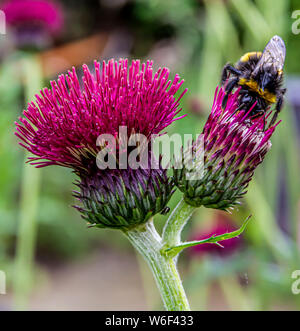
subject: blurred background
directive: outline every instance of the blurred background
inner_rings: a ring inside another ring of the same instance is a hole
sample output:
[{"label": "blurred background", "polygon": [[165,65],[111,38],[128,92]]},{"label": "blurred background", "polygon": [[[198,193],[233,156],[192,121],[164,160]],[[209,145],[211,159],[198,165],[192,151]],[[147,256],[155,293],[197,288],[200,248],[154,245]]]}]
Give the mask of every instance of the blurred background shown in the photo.
[{"label": "blurred background", "polygon": [[[37,170],[24,164],[25,155],[14,135],[14,122],[35,94],[52,80],[75,65],[80,76],[82,63],[92,64],[93,60],[124,57],[154,60],[155,67],[166,66],[183,77],[189,90],[183,101],[183,109],[188,116],[172,125],[169,132],[200,134],[209,112],[215,88],[219,82],[222,66],[227,62],[235,63],[244,52],[262,49],[273,35],[278,34],[285,40],[287,51],[285,70],[285,84],[288,90],[285,106],[280,116],[282,120],[272,139],[273,146],[262,165],[258,169],[241,206],[231,214],[200,208],[186,227],[183,238],[198,239],[236,229],[249,214],[254,215],[246,231],[240,238],[226,242],[224,249],[208,245],[187,250],[180,257],[179,266],[186,290],[193,310],[300,310],[300,295],[292,293],[293,272],[300,269],[299,158],[300,98],[300,33],[300,25],[292,15],[295,10],[300,10],[299,0],[107,0],[45,1],[13,0],[0,2],[0,9],[6,13],[6,33],[0,35],[0,270],[5,271],[7,282],[6,295],[0,295],[0,310],[24,309],[43,310],[143,310],[162,309],[160,299],[148,268],[119,231],[89,229],[72,206],[75,202],[72,195],[74,175],[67,169],[52,167]],[[177,192],[169,204],[173,208],[181,197]],[[157,216],[156,221],[158,227],[162,227],[166,216]]]}]

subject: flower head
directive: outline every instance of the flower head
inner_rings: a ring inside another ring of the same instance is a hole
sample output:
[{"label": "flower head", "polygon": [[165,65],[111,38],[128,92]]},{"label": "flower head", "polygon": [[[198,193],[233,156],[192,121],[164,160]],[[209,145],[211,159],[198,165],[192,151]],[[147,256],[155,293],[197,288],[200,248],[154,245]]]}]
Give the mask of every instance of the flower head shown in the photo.
[{"label": "flower head", "polygon": [[146,168],[148,169],[120,169],[100,171],[91,176],[83,176],[77,184],[81,192],[75,192],[75,197],[82,202],[83,207],[75,207],[80,211],[83,218],[94,226],[102,228],[108,227],[118,229],[127,229],[145,223],[157,213],[164,213],[168,211],[167,205],[174,191],[174,183],[167,175],[167,171],[159,165],[156,169]]},{"label": "flower head", "polygon": [[17,123],[17,130],[16,135],[24,142],[20,144],[36,156],[30,158],[31,163],[39,167],[56,164],[75,169],[85,169],[90,162],[95,163],[95,158],[101,147],[96,145],[97,139],[100,134],[110,134],[117,138],[120,126],[126,126],[128,136],[134,133],[142,134],[148,138],[153,134],[158,134],[175,120],[182,117],[175,117],[181,109],[179,109],[179,102],[185,91],[176,99],[174,95],[184,82],[176,75],[173,81],[169,80],[169,72],[167,68],[159,69],[153,76],[152,61],[141,64],[139,60],[133,61],[129,66],[127,60],[111,60],[107,63],[103,62],[101,71],[100,63],[95,62],[95,72],[91,73],[87,65],[83,66],[84,76],[81,83],[78,79],[74,68],[66,75],[61,75],[57,82],[51,82],[51,89],[45,88],[36,97],[36,102],[29,104],[28,109],[24,111],[24,117],[19,119],[21,123]]},{"label": "flower head", "polygon": [[50,37],[55,36],[61,32],[63,25],[63,13],[61,7],[55,2],[48,0],[14,0],[4,3],[3,10],[6,16],[6,20],[9,25],[15,29],[15,35],[16,41],[19,47],[30,46],[42,47],[45,42],[47,42]]},{"label": "flower head", "polygon": [[179,102],[185,91],[176,99],[175,95],[183,82],[176,74],[174,81],[168,80],[169,72],[167,68],[159,69],[153,76],[152,61],[142,65],[139,61],[133,61],[129,67],[127,60],[114,61],[110,60],[107,64],[103,61],[102,70],[99,63],[95,61],[95,74],[91,73],[86,65],[82,66],[84,74],[81,84],[74,69],[65,76],[61,75],[57,82],[51,82],[51,89],[43,89],[40,95],[36,95],[36,102],[31,102],[17,126],[16,134],[22,141],[21,145],[35,155],[28,160],[38,167],[53,165],[59,165],[72,168],[79,177],[77,185],[81,190],[74,195],[82,202],[83,207],[76,207],[87,221],[94,226],[127,229],[144,223],[157,213],[167,211],[167,204],[174,191],[174,181],[168,178],[165,170],[153,158],[151,148],[146,150],[148,167],[129,168],[123,169],[120,165],[115,169],[99,169],[97,161],[98,153],[103,151],[104,146],[98,143],[98,139],[101,134],[110,134],[118,143],[119,150],[123,150],[122,140],[119,133],[120,127],[125,128],[128,138],[135,134],[142,134],[146,139],[146,146],[151,145],[151,135],[158,134],[175,120],[179,110]]},{"label": "flower head", "polygon": [[3,7],[3,11],[5,12],[7,23],[11,25],[16,26],[24,24],[38,24],[44,27],[47,27],[48,30],[55,34],[61,30],[63,23],[62,13],[60,7],[55,3],[50,1],[44,0],[13,0],[5,3]]},{"label": "flower head", "polygon": [[[203,205],[210,208],[225,210],[237,204],[239,199],[246,193],[246,189],[253,175],[255,169],[263,160],[271,145],[270,138],[274,131],[277,124],[265,130],[265,117],[263,116],[255,120],[247,119],[248,112],[242,111],[236,112],[238,105],[239,90],[230,95],[225,109],[222,108],[222,101],[225,95],[223,88],[216,90],[215,96],[211,113],[204,127],[203,132],[199,139],[203,139],[204,156],[203,160],[191,160],[195,164],[193,168],[174,169],[175,183],[184,194],[184,198],[187,203],[197,207]],[[189,173],[199,166],[203,166],[203,175],[200,179],[190,180]],[[194,144],[193,149],[199,148],[199,144]]]}]

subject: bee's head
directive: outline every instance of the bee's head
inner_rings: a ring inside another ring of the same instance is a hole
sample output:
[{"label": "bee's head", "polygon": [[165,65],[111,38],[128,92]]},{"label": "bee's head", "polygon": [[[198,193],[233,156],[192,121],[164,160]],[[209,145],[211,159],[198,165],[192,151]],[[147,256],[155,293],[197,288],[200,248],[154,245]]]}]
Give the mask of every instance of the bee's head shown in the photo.
[{"label": "bee's head", "polygon": [[273,73],[269,71],[266,71],[262,73],[261,76],[260,84],[259,84],[262,90],[264,91],[273,80],[274,78],[274,73]]}]

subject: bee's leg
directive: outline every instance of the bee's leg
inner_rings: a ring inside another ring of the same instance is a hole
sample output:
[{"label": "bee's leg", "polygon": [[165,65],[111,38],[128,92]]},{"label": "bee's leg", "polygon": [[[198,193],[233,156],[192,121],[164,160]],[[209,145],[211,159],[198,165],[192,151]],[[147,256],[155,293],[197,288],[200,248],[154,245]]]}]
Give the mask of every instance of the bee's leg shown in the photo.
[{"label": "bee's leg", "polygon": [[281,110],[283,105],[283,95],[285,92],[286,91],[281,91],[280,95],[278,96],[278,100],[276,104],[275,111],[275,113],[272,118],[268,127],[270,128],[276,121],[279,113],[280,113]]},{"label": "bee's leg", "polygon": [[261,117],[264,113],[264,111],[262,110],[256,110],[256,114],[252,115],[251,118],[253,119]]},{"label": "bee's leg", "polygon": [[223,85],[227,79],[228,77],[228,72],[229,72],[236,76],[240,76],[241,74],[241,72],[233,66],[232,65],[228,63],[229,64],[226,64],[223,68],[221,79],[221,85]]},{"label": "bee's leg", "polygon": [[[256,110],[256,114],[252,116],[251,115],[251,119],[253,119],[261,117],[261,116],[265,115],[265,111],[261,109],[262,110]],[[264,116],[263,131],[265,131],[266,125],[266,120],[265,116]]]},{"label": "bee's leg", "polygon": [[286,88],[282,88],[281,90],[280,88],[280,92],[281,96],[285,96],[283,95],[285,94],[287,89]]},{"label": "bee's leg", "polygon": [[235,87],[239,80],[238,76],[237,78],[235,78],[230,81],[229,82],[226,86],[225,89],[225,95],[222,102],[222,108],[225,109],[226,107],[227,102],[229,94],[230,94]]},{"label": "bee's leg", "polygon": [[229,64],[226,64],[223,68],[221,78],[221,85],[225,85],[224,84],[227,79],[228,75],[228,68]]},{"label": "bee's leg", "polygon": [[229,117],[228,120],[229,120],[240,110],[247,105],[244,103],[243,103],[239,105]]}]

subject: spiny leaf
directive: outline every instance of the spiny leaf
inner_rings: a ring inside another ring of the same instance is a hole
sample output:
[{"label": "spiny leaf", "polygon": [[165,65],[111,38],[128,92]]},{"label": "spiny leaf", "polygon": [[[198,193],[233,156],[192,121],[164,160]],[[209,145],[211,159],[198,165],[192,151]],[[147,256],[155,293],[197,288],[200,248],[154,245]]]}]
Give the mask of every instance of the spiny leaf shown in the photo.
[{"label": "spiny leaf", "polygon": [[234,238],[238,236],[244,231],[248,224],[252,215],[250,215],[244,222],[241,227],[237,230],[232,232],[226,233],[219,235],[213,235],[209,238],[198,241],[194,241],[186,242],[176,246],[163,249],[163,253],[170,257],[174,257],[184,249],[190,247],[199,245],[209,243],[215,244],[223,248],[223,246],[218,242],[221,241],[226,240]]}]

